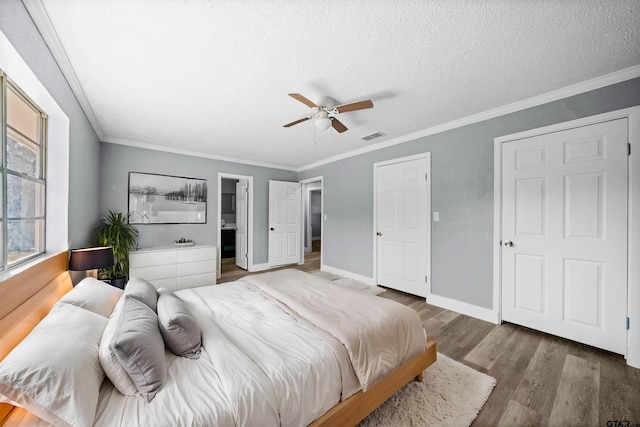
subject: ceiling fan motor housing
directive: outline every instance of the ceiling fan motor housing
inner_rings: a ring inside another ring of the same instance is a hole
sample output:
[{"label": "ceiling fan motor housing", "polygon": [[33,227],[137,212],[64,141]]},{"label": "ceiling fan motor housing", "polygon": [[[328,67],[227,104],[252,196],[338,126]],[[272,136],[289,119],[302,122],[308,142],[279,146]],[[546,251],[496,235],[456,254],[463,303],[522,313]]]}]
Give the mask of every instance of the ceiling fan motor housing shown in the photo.
[{"label": "ceiling fan motor housing", "polygon": [[328,112],[333,112],[333,109],[334,111],[336,105],[336,101],[332,98],[328,96],[321,96],[317,104],[320,110],[324,110]]}]

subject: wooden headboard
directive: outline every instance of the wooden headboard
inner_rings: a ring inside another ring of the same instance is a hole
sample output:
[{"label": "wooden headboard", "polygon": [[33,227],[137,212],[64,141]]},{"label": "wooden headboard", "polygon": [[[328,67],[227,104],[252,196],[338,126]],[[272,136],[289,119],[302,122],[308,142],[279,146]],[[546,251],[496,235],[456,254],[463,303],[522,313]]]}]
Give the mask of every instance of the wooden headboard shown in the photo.
[{"label": "wooden headboard", "polygon": [[[72,282],[67,270],[68,262],[68,252],[65,251],[51,257],[27,269],[16,274],[0,283],[0,361],[47,315],[54,303],[73,287]],[[9,413],[15,407],[5,404],[0,404],[0,425],[4,424]]]}]

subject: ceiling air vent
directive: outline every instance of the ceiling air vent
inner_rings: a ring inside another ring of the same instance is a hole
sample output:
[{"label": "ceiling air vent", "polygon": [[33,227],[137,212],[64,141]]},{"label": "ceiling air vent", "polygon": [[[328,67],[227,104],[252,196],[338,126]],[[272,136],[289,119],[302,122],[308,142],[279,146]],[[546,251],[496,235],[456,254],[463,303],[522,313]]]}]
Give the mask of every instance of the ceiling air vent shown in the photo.
[{"label": "ceiling air vent", "polygon": [[361,137],[360,139],[367,141],[371,141],[370,140],[386,135],[385,134],[379,131],[372,133]]}]

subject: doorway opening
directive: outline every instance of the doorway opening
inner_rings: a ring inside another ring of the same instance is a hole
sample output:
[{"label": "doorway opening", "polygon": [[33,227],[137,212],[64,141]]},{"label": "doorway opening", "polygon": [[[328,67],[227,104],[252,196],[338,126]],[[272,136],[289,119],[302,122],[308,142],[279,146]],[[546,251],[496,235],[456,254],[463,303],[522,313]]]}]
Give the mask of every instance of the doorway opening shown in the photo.
[{"label": "doorway opening", "polygon": [[253,202],[253,177],[220,173],[218,179],[218,211],[217,220],[219,260],[219,274],[233,270],[249,271],[253,265],[253,214],[252,210]]},{"label": "doorway opening", "polygon": [[303,240],[302,242],[304,258],[304,262],[320,261],[320,265],[322,265],[323,229],[324,218],[323,211],[323,186],[322,177],[319,177],[301,181],[303,188]]}]

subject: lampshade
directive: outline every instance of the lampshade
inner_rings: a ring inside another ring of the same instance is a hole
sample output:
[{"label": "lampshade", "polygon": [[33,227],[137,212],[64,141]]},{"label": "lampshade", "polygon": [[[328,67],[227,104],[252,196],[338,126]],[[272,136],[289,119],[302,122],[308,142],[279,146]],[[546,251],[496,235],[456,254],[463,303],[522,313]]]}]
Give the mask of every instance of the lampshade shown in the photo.
[{"label": "lampshade", "polygon": [[314,123],[315,127],[319,130],[326,130],[330,128],[331,126],[331,119],[327,117],[320,117],[316,119]]},{"label": "lampshade", "polygon": [[72,249],[69,262],[69,270],[77,271],[99,269],[113,266],[115,264],[112,246],[106,247],[96,247],[77,249]]}]

